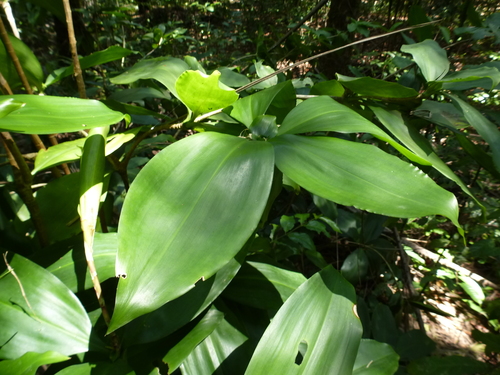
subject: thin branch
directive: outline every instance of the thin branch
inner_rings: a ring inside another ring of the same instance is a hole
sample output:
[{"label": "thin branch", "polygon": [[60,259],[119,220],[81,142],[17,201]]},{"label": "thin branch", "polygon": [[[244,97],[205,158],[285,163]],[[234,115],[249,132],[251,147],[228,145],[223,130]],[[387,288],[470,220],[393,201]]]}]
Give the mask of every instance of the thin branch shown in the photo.
[{"label": "thin branch", "polygon": [[1,1],[3,7],[8,21],[11,27],[13,34],[19,39],[21,39],[19,31],[17,28],[15,19],[13,15],[12,9],[8,0],[5,0]]},{"label": "thin branch", "polygon": [[251,87],[267,80],[279,74],[292,69],[296,67],[318,58],[341,50],[349,47],[392,35],[395,34],[426,26],[436,23],[441,21],[433,21],[397,30],[383,34],[362,39],[348,44],[341,47],[330,50],[310,57],[288,66],[278,70],[272,73],[265,77],[256,80],[237,89],[236,92],[241,92]]}]

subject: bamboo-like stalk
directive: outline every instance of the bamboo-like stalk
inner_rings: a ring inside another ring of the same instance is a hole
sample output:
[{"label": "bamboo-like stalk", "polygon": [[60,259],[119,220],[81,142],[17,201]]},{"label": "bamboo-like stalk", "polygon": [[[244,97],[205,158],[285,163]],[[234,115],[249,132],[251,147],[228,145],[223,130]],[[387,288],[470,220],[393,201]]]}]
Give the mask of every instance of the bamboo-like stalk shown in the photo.
[{"label": "bamboo-like stalk", "polygon": [[76,80],[79,94],[80,98],[84,99],[87,98],[85,88],[81,67],[79,61],[77,50],[77,45],[74,31],[71,8],[69,0],[63,0],[63,2],[67,24],[69,41],[71,52],[74,68],[74,76]]}]

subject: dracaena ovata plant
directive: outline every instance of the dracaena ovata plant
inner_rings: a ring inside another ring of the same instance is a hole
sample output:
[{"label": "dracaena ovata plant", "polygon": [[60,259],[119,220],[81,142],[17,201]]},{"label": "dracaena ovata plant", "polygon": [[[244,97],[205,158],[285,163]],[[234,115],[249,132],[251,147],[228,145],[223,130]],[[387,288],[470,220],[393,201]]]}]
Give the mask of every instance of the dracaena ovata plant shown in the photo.
[{"label": "dracaena ovata plant", "polygon": [[439,214],[447,217],[458,227],[458,205],[455,196],[439,186],[418,168],[371,145],[328,136],[309,136],[304,134],[317,132],[368,133],[392,145],[411,160],[428,164],[416,153],[402,146],[377,126],[347,107],[326,96],[314,97],[297,105],[292,82],[285,82],[240,99],[235,91],[220,83],[218,71],[209,76],[197,71],[188,70],[183,61],[170,58],[151,62],[157,70],[146,69],[144,63],[115,78],[115,83],[128,83],[141,78],[154,78],[165,84],[189,109],[188,121],[203,119],[203,114],[222,108],[217,114],[219,122],[229,134],[219,132],[221,127],[205,124],[205,131],[176,142],[155,156],[141,171],[132,184],[126,197],[118,229],[119,243],[116,271],[121,277],[118,286],[115,311],[108,331],[113,331],[140,316],[153,311],[188,292],[198,282],[208,279],[232,260],[256,230],[268,202],[276,169],[308,191],[337,203],[385,215],[405,218]]}]

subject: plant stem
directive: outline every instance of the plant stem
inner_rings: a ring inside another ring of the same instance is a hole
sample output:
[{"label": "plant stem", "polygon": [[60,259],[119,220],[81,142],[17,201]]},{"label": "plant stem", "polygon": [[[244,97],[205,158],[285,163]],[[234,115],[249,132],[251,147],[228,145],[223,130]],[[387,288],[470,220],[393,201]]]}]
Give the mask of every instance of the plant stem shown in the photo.
[{"label": "plant stem", "polygon": [[69,41],[72,57],[74,68],[74,74],[77,84],[79,95],[83,99],[87,98],[85,88],[82,72],[78,57],[76,40],[74,31],[71,8],[70,5],[69,0],[63,0],[63,2],[67,24]]}]

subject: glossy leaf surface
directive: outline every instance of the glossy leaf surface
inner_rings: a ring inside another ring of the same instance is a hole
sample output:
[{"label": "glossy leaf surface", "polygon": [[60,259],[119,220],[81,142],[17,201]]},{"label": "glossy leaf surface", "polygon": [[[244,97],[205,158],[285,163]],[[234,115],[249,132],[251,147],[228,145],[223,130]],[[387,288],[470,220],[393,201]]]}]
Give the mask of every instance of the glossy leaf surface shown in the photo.
[{"label": "glossy leaf surface", "polygon": [[192,112],[193,117],[229,106],[238,99],[238,95],[234,90],[227,87],[223,88],[219,85],[220,72],[215,71],[209,76],[206,75],[199,71],[188,70],[181,74],[177,80],[175,85],[178,97],[188,108]]},{"label": "glossy leaf surface", "polygon": [[123,73],[109,80],[115,84],[126,84],[134,82],[140,79],[155,79],[165,85],[176,97],[177,95],[175,83],[179,76],[185,71],[189,69],[189,66],[181,59],[169,57],[161,57],[153,59],[145,60],[138,63]]},{"label": "glossy leaf surface", "polygon": [[424,165],[429,163],[423,159],[414,154],[393,139],[381,129],[354,111],[328,97],[324,96],[307,100],[299,105],[290,112],[283,122],[278,133],[279,135],[290,134],[297,134],[309,132],[324,131],[332,131],[344,133],[364,132],[369,133],[390,144],[400,152],[411,160]]},{"label": "glossy leaf surface", "polygon": [[465,193],[472,197],[473,196],[469,189],[453,171],[439,157],[433,150],[428,141],[416,130],[409,125],[405,124],[400,112],[396,111],[388,111],[382,108],[374,107],[370,107],[374,112],[385,127],[406,146],[413,152],[420,157],[426,160],[437,170],[445,176],[456,183]]},{"label": "glossy leaf surface", "polygon": [[412,54],[415,61],[421,70],[425,78],[428,82],[438,80],[443,77],[448,73],[450,64],[447,58],[446,51],[440,47],[436,41],[432,40],[426,40],[422,42],[409,45],[403,45],[400,50],[403,52]]},{"label": "glossy leaf surface", "polygon": [[122,113],[111,110],[99,101],[66,97],[26,95],[15,95],[13,96],[0,96],[0,101],[11,98],[26,103],[23,107],[10,113],[7,117],[0,118],[0,129],[15,132],[31,134],[46,134],[66,132],[73,132],[113,124],[118,122],[125,117]]},{"label": "glossy leaf surface", "polygon": [[458,228],[458,204],[454,195],[441,188],[420,170],[390,155],[371,145],[356,143],[334,138],[318,137],[305,137],[293,135],[286,135],[271,139],[276,151],[276,164],[283,173],[314,194],[347,206],[353,206],[372,212],[395,217],[417,217],[438,214],[448,217]]},{"label": "glossy leaf surface", "polygon": [[[80,302],[72,292],[58,279],[46,270],[19,255],[15,255],[9,262],[19,281],[11,273],[5,272],[0,276],[0,319],[3,323],[3,328],[0,332],[0,342],[4,343],[0,350],[0,359],[11,359],[19,357],[29,351],[43,353],[49,350],[57,351],[65,356],[88,351],[91,324],[87,314]],[[24,297],[19,282],[23,285]]]},{"label": "glossy leaf surface", "polygon": [[189,355],[206,337],[210,335],[221,322],[224,317],[224,313],[220,312],[216,308],[212,307],[192,330],[175,346],[171,349],[163,359],[163,362],[167,364],[171,372],[177,369],[181,364]]},{"label": "glossy leaf surface", "polygon": [[119,282],[116,307],[111,326],[111,331],[143,314],[152,311],[187,292],[198,280],[209,278],[235,256],[256,227],[263,212],[270,189],[274,170],[274,160],[272,146],[266,142],[252,142],[240,138],[209,132],[189,137],[168,147],[152,159],[134,180],[125,202],[119,227],[119,247],[117,265],[117,274],[127,276]]},{"label": "glossy leaf surface", "polygon": [[[336,374],[340,375],[351,374],[361,338],[362,330],[361,323],[354,310],[355,294],[353,287],[335,270],[330,266],[312,277],[294,292],[278,312],[265,332],[258,345],[247,369],[245,375],[262,374]],[[303,358],[300,364],[296,363],[299,350]]]},{"label": "glossy leaf surface", "polygon": [[443,89],[452,90],[465,90],[478,87],[481,87],[487,90],[493,90],[500,82],[500,71],[493,67],[488,67],[484,67],[467,69],[452,73],[440,80],[443,84]]},{"label": "glossy leaf surface", "polygon": [[13,98],[8,98],[10,99],[5,99],[0,101],[0,118],[2,118],[6,116],[10,113],[21,108],[23,105],[24,107],[24,102],[22,102]]},{"label": "glossy leaf surface", "polygon": [[69,357],[53,351],[49,351],[42,353],[28,352],[19,358],[11,360],[0,361],[0,373],[3,375],[35,375],[39,367],[41,366],[65,361],[70,359]]},{"label": "glossy leaf surface", "polygon": [[353,375],[392,375],[397,371],[399,364],[399,357],[390,345],[367,339],[362,339],[359,347],[358,352],[353,369]]},{"label": "glossy leaf surface", "polygon": [[136,375],[136,373],[123,361],[120,360],[115,362],[106,362],[84,363],[76,365],[70,366],[56,373],[56,375]]}]

